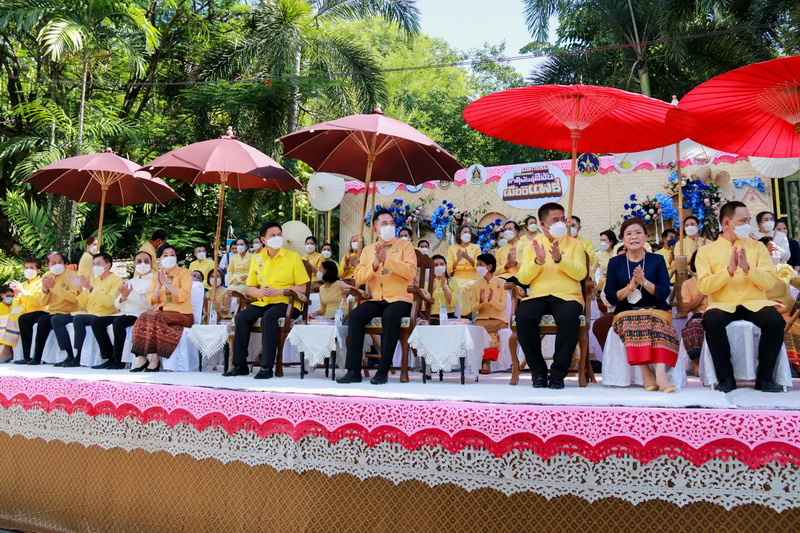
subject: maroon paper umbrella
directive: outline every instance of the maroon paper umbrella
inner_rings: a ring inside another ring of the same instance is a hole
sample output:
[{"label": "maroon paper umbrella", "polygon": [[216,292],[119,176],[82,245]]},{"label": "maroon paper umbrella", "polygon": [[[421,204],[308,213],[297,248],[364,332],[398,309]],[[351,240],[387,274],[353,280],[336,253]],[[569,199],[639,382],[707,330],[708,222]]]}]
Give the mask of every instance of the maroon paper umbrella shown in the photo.
[{"label": "maroon paper umbrella", "polygon": [[97,240],[101,243],[106,202],[123,207],[143,203],[163,204],[168,200],[181,198],[161,179],[151,177],[148,173],[139,171],[139,165],[114,153],[109,148],[104,152],[67,158],[46,166],[34,172],[25,182],[32,184],[41,192],[53,193],[65,196],[77,202],[100,202],[100,211]]},{"label": "maroon paper umbrella", "polygon": [[284,156],[299,159],[310,165],[315,171],[343,174],[364,182],[366,186],[363,207],[360,235],[363,231],[363,221],[367,211],[369,184],[374,181],[393,181],[415,186],[431,180],[452,181],[455,173],[462,168],[460,163],[436,143],[406,123],[385,116],[378,105],[372,114],[353,115],[307,127],[280,138],[284,146]]},{"label": "maroon paper umbrella", "polygon": [[572,159],[567,217],[571,217],[578,152],[633,152],[652,149],[675,143],[687,137],[695,124],[690,114],[659,100],[613,88],[584,85],[542,85],[512,89],[487,95],[468,105],[462,113],[467,123],[484,134],[517,144],[567,152],[571,151]]},{"label": "maroon paper umbrella", "polygon": [[[192,184],[220,184],[219,204],[214,246],[216,251],[219,247],[225,192],[226,185],[239,190],[257,188],[284,191],[304,188],[297,180],[277,162],[257,149],[239,141],[229,126],[226,134],[217,139],[194,143],[171,151],[160,156],[141,168],[154,176],[176,178]],[[218,254],[214,252],[215,270],[218,265]]]}]

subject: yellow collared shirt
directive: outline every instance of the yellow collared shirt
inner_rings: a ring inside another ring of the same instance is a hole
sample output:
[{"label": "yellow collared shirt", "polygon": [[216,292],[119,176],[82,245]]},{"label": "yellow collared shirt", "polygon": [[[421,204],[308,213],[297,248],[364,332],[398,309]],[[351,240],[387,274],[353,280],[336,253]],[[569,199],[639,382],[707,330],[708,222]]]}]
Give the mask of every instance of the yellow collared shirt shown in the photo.
[{"label": "yellow collared shirt", "polygon": [[564,300],[579,302],[583,304],[583,296],[580,283],[586,276],[587,272],[586,261],[586,254],[583,243],[574,238],[567,236],[558,239],[562,258],[559,263],[554,263],[550,250],[553,243],[541,232],[534,239],[545,247],[546,255],[544,264],[540,265],[535,262],[535,254],[532,244],[525,246],[522,264],[517,277],[520,282],[525,285],[530,285],[530,295],[525,299],[555,296]]},{"label": "yellow collared shirt", "polygon": [[87,314],[99,316],[106,316],[116,314],[118,311],[114,305],[114,301],[118,294],[118,289],[122,282],[121,278],[113,274],[109,274],[104,280],[96,276],[91,280],[92,290],[84,289],[78,296],[78,300],[82,308],[86,309],[86,312],[80,311],[75,312],[72,314]]},{"label": "yellow collared shirt", "polygon": [[42,292],[41,281],[41,277],[37,276],[31,280],[27,280],[21,284],[24,291],[15,298],[14,306],[21,308],[20,314],[23,314],[38,311],[46,311],[46,307],[41,304],[41,296]]},{"label": "yellow collared shirt", "polygon": [[171,286],[177,290],[177,295],[167,290],[155,290],[158,283],[158,273],[154,273],[148,295],[148,303],[153,306],[155,310],[166,311],[173,311],[184,314],[193,314],[191,295],[193,281],[192,280],[190,270],[177,266],[166,272],[168,281]]},{"label": "yellow collared shirt", "polygon": [[239,279],[243,276],[248,276],[251,266],[252,256],[248,251],[243,257],[237,253],[231,256],[227,269],[228,285],[236,285],[240,284]]},{"label": "yellow collared shirt", "polygon": [[[474,280],[478,279],[476,268],[477,264],[477,256],[481,254],[481,250],[479,246],[473,243],[471,243],[464,247],[459,244],[452,245],[448,250],[447,257],[447,268],[450,275],[460,282]],[[473,261],[474,265],[463,259],[457,262],[457,253],[461,250],[465,251]]]},{"label": "yellow collared shirt", "polygon": [[448,300],[443,289],[438,279],[434,280],[434,290],[432,296],[434,299],[433,314],[438,315],[441,306],[445,306],[448,313],[453,313],[457,304],[459,292],[459,285],[457,281],[452,278],[445,278],[446,280],[445,284],[450,295],[450,299]]},{"label": "yellow collared shirt", "polygon": [[583,244],[585,250],[589,257],[589,265],[593,264],[595,255],[595,248],[593,242],[589,239],[584,237],[580,236],[574,237],[578,240]]},{"label": "yellow collared shirt", "polygon": [[85,251],[81,257],[79,261],[78,268],[78,273],[86,276],[90,281],[94,279],[93,264],[93,256],[89,252]]},{"label": "yellow collared shirt", "polygon": [[[496,250],[497,268],[497,275],[504,278],[516,276],[519,270],[522,259],[523,251],[523,241],[518,239],[516,243],[512,244],[510,242]],[[509,267],[507,266],[509,255],[511,252],[512,248],[516,250],[516,264]]]},{"label": "yellow collared shirt", "polygon": [[[706,238],[702,238],[698,236],[694,239],[688,236],[685,236],[682,242],[683,244],[683,255],[690,257],[696,250],[710,243]],[[676,255],[680,255],[680,244],[676,244]]]},{"label": "yellow collared shirt", "polygon": [[[700,247],[695,260],[697,270],[698,286],[701,293],[708,295],[708,309],[718,309],[731,313],[740,305],[754,312],[775,304],[767,298],[767,292],[776,283],[775,270],[768,250],[761,242],[750,239],[737,239],[733,244],[722,236],[715,241]],[[727,271],[730,261],[733,246],[744,247],[750,269],[746,275],[741,268],[737,268],[732,277]]]},{"label": "yellow collared shirt", "polygon": [[366,284],[373,300],[378,301],[384,300],[388,302],[404,301],[413,302],[413,295],[407,292],[407,287],[412,284],[417,271],[416,252],[411,242],[396,238],[386,243],[386,259],[376,272],[373,268],[376,244],[372,244],[365,247],[360,256],[359,264],[355,270],[355,279],[358,286]]},{"label": "yellow collared shirt", "polygon": [[339,268],[339,277],[342,279],[350,279],[354,278],[355,274],[355,267],[350,264],[350,258],[358,258],[358,254],[352,251],[347,253],[340,263]]},{"label": "yellow collared shirt", "polygon": [[156,261],[157,259],[156,255],[157,251],[150,242],[151,241],[147,241],[140,247],[139,252],[145,252],[150,254],[152,263],[154,265],[156,265]]},{"label": "yellow collared shirt", "polygon": [[[307,283],[310,279],[300,254],[280,247],[274,257],[270,257],[266,248],[253,255],[246,283],[247,286],[258,288],[269,287],[275,289],[287,289]],[[289,302],[288,296],[278,295],[280,296],[261,297],[251,304],[262,307],[272,304]],[[301,303],[295,301],[295,307],[300,309]]]},{"label": "yellow collared shirt", "polygon": [[[489,281],[483,278],[474,283],[472,287],[472,292],[474,299],[472,310],[478,310],[478,314],[476,319],[495,319],[504,322],[509,321],[506,314],[507,294],[505,287],[505,280],[497,276],[493,276]],[[484,290],[484,301],[480,304],[480,291]],[[492,299],[488,298],[490,289],[492,293]]]},{"label": "yellow collared shirt", "polygon": [[302,256],[302,259],[308,261],[309,264],[317,270],[319,270],[324,259],[321,253],[316,252],[312,252]]},{"label": "yellow collared shirt", "polygon": [[674,284],[675,278],[675,265],[674,256],[672,261],[670,261],[670,257],[671,251],[665,248],[661,248],[661,249],[654,253],[663,257],[665,262],[667,266],[668,272],[670,276],[670,282]]},{"label": "yellow collared shirt", "polygon": [[67,271],[64,273],[54,277],[50,272],[45,276],[51,276],[55,278],[56,282],[55,286],[47,294],[42,292],[40,296],[40,305],[46,306],[51,315],[58,314],[71,314],[79,309],[78,297],[77,296],[78,289],[69,282],[68,275],[74,275],[74,272]]},{"label": "yellow collared shirt", "polygon": [[214,261],[207,258],[202,260],[195,260],[191,262],[188,269],[190,273],[194,271],[199,271],[203,273],[204,279],[203,284],[206,289],[210,289],[211,287],[209,283],[209,274],[214,268]]}]

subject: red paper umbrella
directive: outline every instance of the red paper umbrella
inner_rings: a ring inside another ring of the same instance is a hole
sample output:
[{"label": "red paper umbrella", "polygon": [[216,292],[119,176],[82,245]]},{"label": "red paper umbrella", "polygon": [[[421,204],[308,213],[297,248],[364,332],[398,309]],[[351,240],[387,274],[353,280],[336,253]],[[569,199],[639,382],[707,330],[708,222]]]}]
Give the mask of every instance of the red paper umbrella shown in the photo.
[{"label": "red paper umbrella", "polygon": [[464,119],[474,128],[483,133],[509,142],[572,153],[572,171],[570,177],[569,200],[567,216],[571,217],[578,152],[631,152],[652,149],[677,142],[687,137],[694,124],[692,116],[666,103],[642,95],[611,88],[582,85],[565,86],[555,85],[540,85],[513,89],[488,95],[468,105],[463,112]]},{"label": "red paper umbrella", "polygon": [[800,157],[798,134],[800,130],[800,55],[758,63],[733,70],[709,80],[690,91],[680,102],[680,108],[690,111],[702,128],[692,134],[693,140],[716,149],[743,155],[776,158]]}]

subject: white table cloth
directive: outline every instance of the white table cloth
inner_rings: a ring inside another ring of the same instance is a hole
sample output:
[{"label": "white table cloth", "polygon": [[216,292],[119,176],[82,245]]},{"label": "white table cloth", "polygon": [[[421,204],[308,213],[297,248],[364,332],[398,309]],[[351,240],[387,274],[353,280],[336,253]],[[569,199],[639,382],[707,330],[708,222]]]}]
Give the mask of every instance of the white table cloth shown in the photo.
[{"label": "white table cloth", "polygon": [[[733,366],[735,379],[743,381],[755,381],[758,362],[758,348],[761,332],[753,323],[745,321],[734,321],[726,327],[729,342],[731,347],[731,361]],[[785,345],[782,345],[773,374],[773,380],[779,385],[786,387],[792,387],[791,370]],[[704,342],[700,358],[700,378],[704,385],[715,385],[718,381],[712,358],[706,342]]]},{"label": "white table cloth", "polygon": [[490,336],[483,327],[471,325],[438,325],[434,326],[416,326],[409,339],[409,345],[416,350],[419,357],[424,357],[426,364],[430,365],[432,372],[445,371],[450,371],[455,367],[460,365],[460,358],[465,356],[465,364],[467,372],[473,372],[480,368],[484,350],[489,347],[491,340]]},{"label": "white table cloth", "polygon": [[325,358],[330,357],[331,352],[337,351],[337,366],[343,367],[344,363],[345,340],[347,335],[347,326],[337,326],[333,324],[310,324],[293,326],[287,338],[288,343],[299,353],[303,352],[305,359],[305,369],[313,369],[316,365],[323,364]]},{"label": "white table cloth", "polygon": [[223,351],[228,341],[228,337],[231,329],[229,324],[209,325],[194,324],[189,332],[190,338],[197,348],[204,362],[208,366],[215,366],[220,360],[220,355]]},{"label": "white table cloth", "polygon": [[[602,384],[608,386],[626,387],[635,384],[641,386],[645,385],[640,365],[629,365],[626,351],[623,341],[611,328],[609,332],[603,353]],[[685,388],[688,384],[685,368],[685,359],[679,353],[675,367],[668,369],[667,376],[671,383],[678,388]]]}]

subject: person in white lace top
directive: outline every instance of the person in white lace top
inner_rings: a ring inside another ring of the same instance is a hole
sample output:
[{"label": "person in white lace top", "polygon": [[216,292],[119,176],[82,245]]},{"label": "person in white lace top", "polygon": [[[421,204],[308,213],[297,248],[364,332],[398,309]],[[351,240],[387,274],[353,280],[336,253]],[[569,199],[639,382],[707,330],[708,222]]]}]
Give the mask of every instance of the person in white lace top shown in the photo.
[{"label": "person in white lace top", "polygon": [[[120,313],[114,315],[96,317],[92,322],[91,327],[98,344],[101,355],[105,362],[92,367],[98,369],[122,369],[126,366],[121,362],[123,347],[126,340],[127,328],[132,326],[140,315],[145,312],[154,309],[147,301],[147,294],[150,290],[153,274],[152,258],[148,252],[138,252],[134,259],[134,265],[135,271],[132,278],[122,284],[119,288],[119,293],[113,304]],[[108,333],[107,327],[112,324],[114,339],[113,345]]]}]

